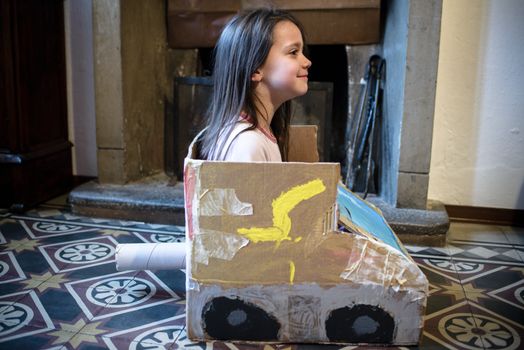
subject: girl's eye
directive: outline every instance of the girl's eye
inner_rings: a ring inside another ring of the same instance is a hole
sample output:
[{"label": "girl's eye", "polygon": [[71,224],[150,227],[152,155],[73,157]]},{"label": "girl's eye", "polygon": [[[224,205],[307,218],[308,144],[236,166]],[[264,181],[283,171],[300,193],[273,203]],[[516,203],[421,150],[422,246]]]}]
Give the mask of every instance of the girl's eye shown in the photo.
[{"label": "girl's eye", "polygon": [[298,54],[298,50],[293,50],[289,52],[291,53],[289,54],[296,55]]}]

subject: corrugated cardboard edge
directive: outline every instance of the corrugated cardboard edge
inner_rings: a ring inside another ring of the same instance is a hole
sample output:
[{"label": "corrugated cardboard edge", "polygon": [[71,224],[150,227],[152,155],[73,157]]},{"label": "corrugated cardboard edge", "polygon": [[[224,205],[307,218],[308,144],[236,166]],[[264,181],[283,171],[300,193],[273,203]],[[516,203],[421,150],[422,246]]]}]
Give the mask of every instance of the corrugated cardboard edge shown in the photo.
[{"label": "corrugated cardboard edge", "polygon": [[188,153],[184,161],[184,188],[185,210],[185,222],[186,250],[186,290],[190,290],[192,287],[190,284],[192,252],[190,241],[194,238],[194,230],[199,227],[198,222],[197,208],[193,206],[198,204],[198,199],[194,197],[197,195],[196,187],[201,185],[199,183],[199,171],[204,161],[195,159],[197,156],[197,144],[204,131],[203,129],[194,139],[191,143],[188,149]]}]

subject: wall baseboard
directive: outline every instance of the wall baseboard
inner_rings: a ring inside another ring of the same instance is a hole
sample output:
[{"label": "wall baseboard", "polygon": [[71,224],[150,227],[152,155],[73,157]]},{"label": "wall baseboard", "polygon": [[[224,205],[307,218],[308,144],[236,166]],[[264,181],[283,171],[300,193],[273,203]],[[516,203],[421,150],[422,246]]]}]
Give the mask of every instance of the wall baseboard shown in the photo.
[{"label": "wall baseboard", "polygon": [[481,207],[450,205],[445,205],[446,210],[451,221],[469,222],[476,223],[481,223],[499,225],[517,226],[524,227],[524,210],[516,209],[507,209],[497,208]]}]

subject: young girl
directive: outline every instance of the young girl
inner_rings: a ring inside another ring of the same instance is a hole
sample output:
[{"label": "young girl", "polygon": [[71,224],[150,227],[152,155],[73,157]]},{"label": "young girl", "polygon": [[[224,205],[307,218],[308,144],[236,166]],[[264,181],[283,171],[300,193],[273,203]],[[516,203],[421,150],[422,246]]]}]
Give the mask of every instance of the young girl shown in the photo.
[{"label": "young girl", "polygon": [[304,55],[304,35],[300,23],[289,13],[274,9],[259,9],[248,12],[241,13],[232,18],[224,28],[215,48],[212,101],[208,113],[208,124],[202,135],[200,150],[203,159],[248,162],[255,161],[278,162],[287,161],[288,128],[290,121],[290,100],[307,92],[308,86],[308,69],[312,64]]}]

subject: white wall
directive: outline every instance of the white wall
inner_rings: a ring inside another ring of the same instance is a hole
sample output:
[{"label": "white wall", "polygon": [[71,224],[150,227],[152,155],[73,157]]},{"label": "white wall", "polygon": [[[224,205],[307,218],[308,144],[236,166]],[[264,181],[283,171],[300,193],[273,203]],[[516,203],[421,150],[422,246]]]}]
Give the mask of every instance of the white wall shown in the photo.
[{"label": "white wall", "polygon": [[73,145],[73,174],[84,176],[97,176],[96,141],[96,126],[94,96],[93,53],[92,28],[92,0],[65,0],[64,5],[66,39],[67,73],[69,138]]},{"label": "white wall", "polygon": [[480,1],[460,0],[444,0],[443,5],[440,49],[431,165],[428,197],[448,204],[516,209],[524,209],[524,0],[484,0]]}]

